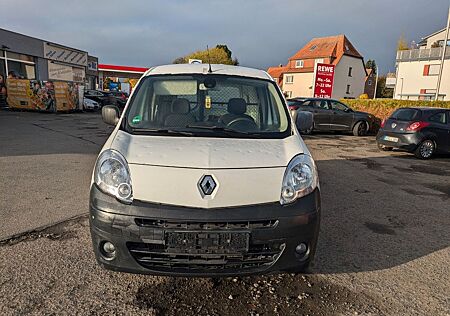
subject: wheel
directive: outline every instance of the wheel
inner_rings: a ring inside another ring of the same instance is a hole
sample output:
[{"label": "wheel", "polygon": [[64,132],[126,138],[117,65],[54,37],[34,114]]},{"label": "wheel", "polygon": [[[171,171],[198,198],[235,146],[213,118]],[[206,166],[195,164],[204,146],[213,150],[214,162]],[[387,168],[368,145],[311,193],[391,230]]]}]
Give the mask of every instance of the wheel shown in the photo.
[{"label": "wheel", "polygon": [[428,159],[432,157],[435,152],[436,148],[435,142],[432,140],[429,139],[422,141],[417,148],[414,153],[417,158],[424,159]]},{"label": "wheel", "polygon": [[392,151],[393,149],[393,147],[389,147],[381,144],[379,143],[377,144],[379,149],[382,151]]},{"label": "wheel", "polygon": [[364,136],[367,134],[368,130],[368,126],[367,122],[363,121],[358,121],[353,128],[353,135],[356,136]]}]

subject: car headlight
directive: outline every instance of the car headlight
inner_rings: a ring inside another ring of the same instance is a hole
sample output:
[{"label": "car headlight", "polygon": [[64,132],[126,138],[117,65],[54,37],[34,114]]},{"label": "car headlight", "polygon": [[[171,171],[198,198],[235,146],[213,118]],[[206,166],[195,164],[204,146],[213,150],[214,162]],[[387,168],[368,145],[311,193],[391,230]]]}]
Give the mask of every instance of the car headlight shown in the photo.
[{"label": "car headlight", "polygon": [[280,201],[282,205],[288,204],[293,202],[299,198],[304,196],[314,191],[317,187],[319,183],[317,169],[315,163],[311,156],[303,154],[301,154],[294,157],[289,163],[285,172],[283,180]]},{"label": "car headlight", "polygon": [[106,150],[98,157],[94,173],[94,180],[97,185],[103,192],[114,196],[119,200],[126,203],[130,203],[133,202],[131,177],[127,161],[120,153],[114,150]]}]

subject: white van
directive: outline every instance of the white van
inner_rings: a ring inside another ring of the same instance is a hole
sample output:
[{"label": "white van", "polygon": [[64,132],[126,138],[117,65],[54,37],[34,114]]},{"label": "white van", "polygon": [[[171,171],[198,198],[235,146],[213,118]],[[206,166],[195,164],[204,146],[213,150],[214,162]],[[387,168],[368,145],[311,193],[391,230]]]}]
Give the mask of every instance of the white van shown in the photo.
[{"label": "white van", "polygon": [[308,268],[314,256],[318,237],[320,217],[320,191],[316,165],[293,123],[284,99],[277,85],[266,72],[248,68],[223,65],[188,64],[160,66],[148,70],[140,80],[120,118],[118,108],[106,105],[102,110],[104,122],[117,126],[100,152],[93,174],[90,196],[90,224],[94,250],[98,261],[105,268],[118,271],[158,275],[207,276],[241,275],[279,271],[300,272]]}]

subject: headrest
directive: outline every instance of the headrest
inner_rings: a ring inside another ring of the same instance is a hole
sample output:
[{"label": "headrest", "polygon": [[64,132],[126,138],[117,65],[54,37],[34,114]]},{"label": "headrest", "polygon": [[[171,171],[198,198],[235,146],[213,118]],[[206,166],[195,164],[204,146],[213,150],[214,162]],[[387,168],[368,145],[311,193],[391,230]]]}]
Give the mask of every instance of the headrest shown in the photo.
[{"label": "headrest", "polygon": [[182,114],[186,114],[190,112],[190,104],[188,100],[184,98],[178,98],[172,101],[171,109],[172,113]]},{"label": "headrest", "polygon": [[241,115],[245,113],[247,109],[247,105],[245,100],[241,98],[233,98],[229,100],[227,109],[229,113],[237,115]]}]

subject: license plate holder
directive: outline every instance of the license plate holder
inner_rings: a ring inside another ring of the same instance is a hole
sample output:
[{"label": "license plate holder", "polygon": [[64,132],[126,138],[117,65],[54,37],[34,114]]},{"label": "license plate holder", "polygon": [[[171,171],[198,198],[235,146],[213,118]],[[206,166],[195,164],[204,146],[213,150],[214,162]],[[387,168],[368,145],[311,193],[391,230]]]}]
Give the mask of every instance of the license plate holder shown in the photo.
[{"label": "license plate holder", "polygon": [[168,251],[172,251],[184,253],[208,253],[212,254],[217,253],[243,253],[248,251],[249,245],[250,234],[246,232],[165,232],[165,243]]},{"label": "license plate holder", "polygon": [[393,142],[397,143],[399,139],[397,137],[385,136],[384,135],[384,140],[386,141]]}]

